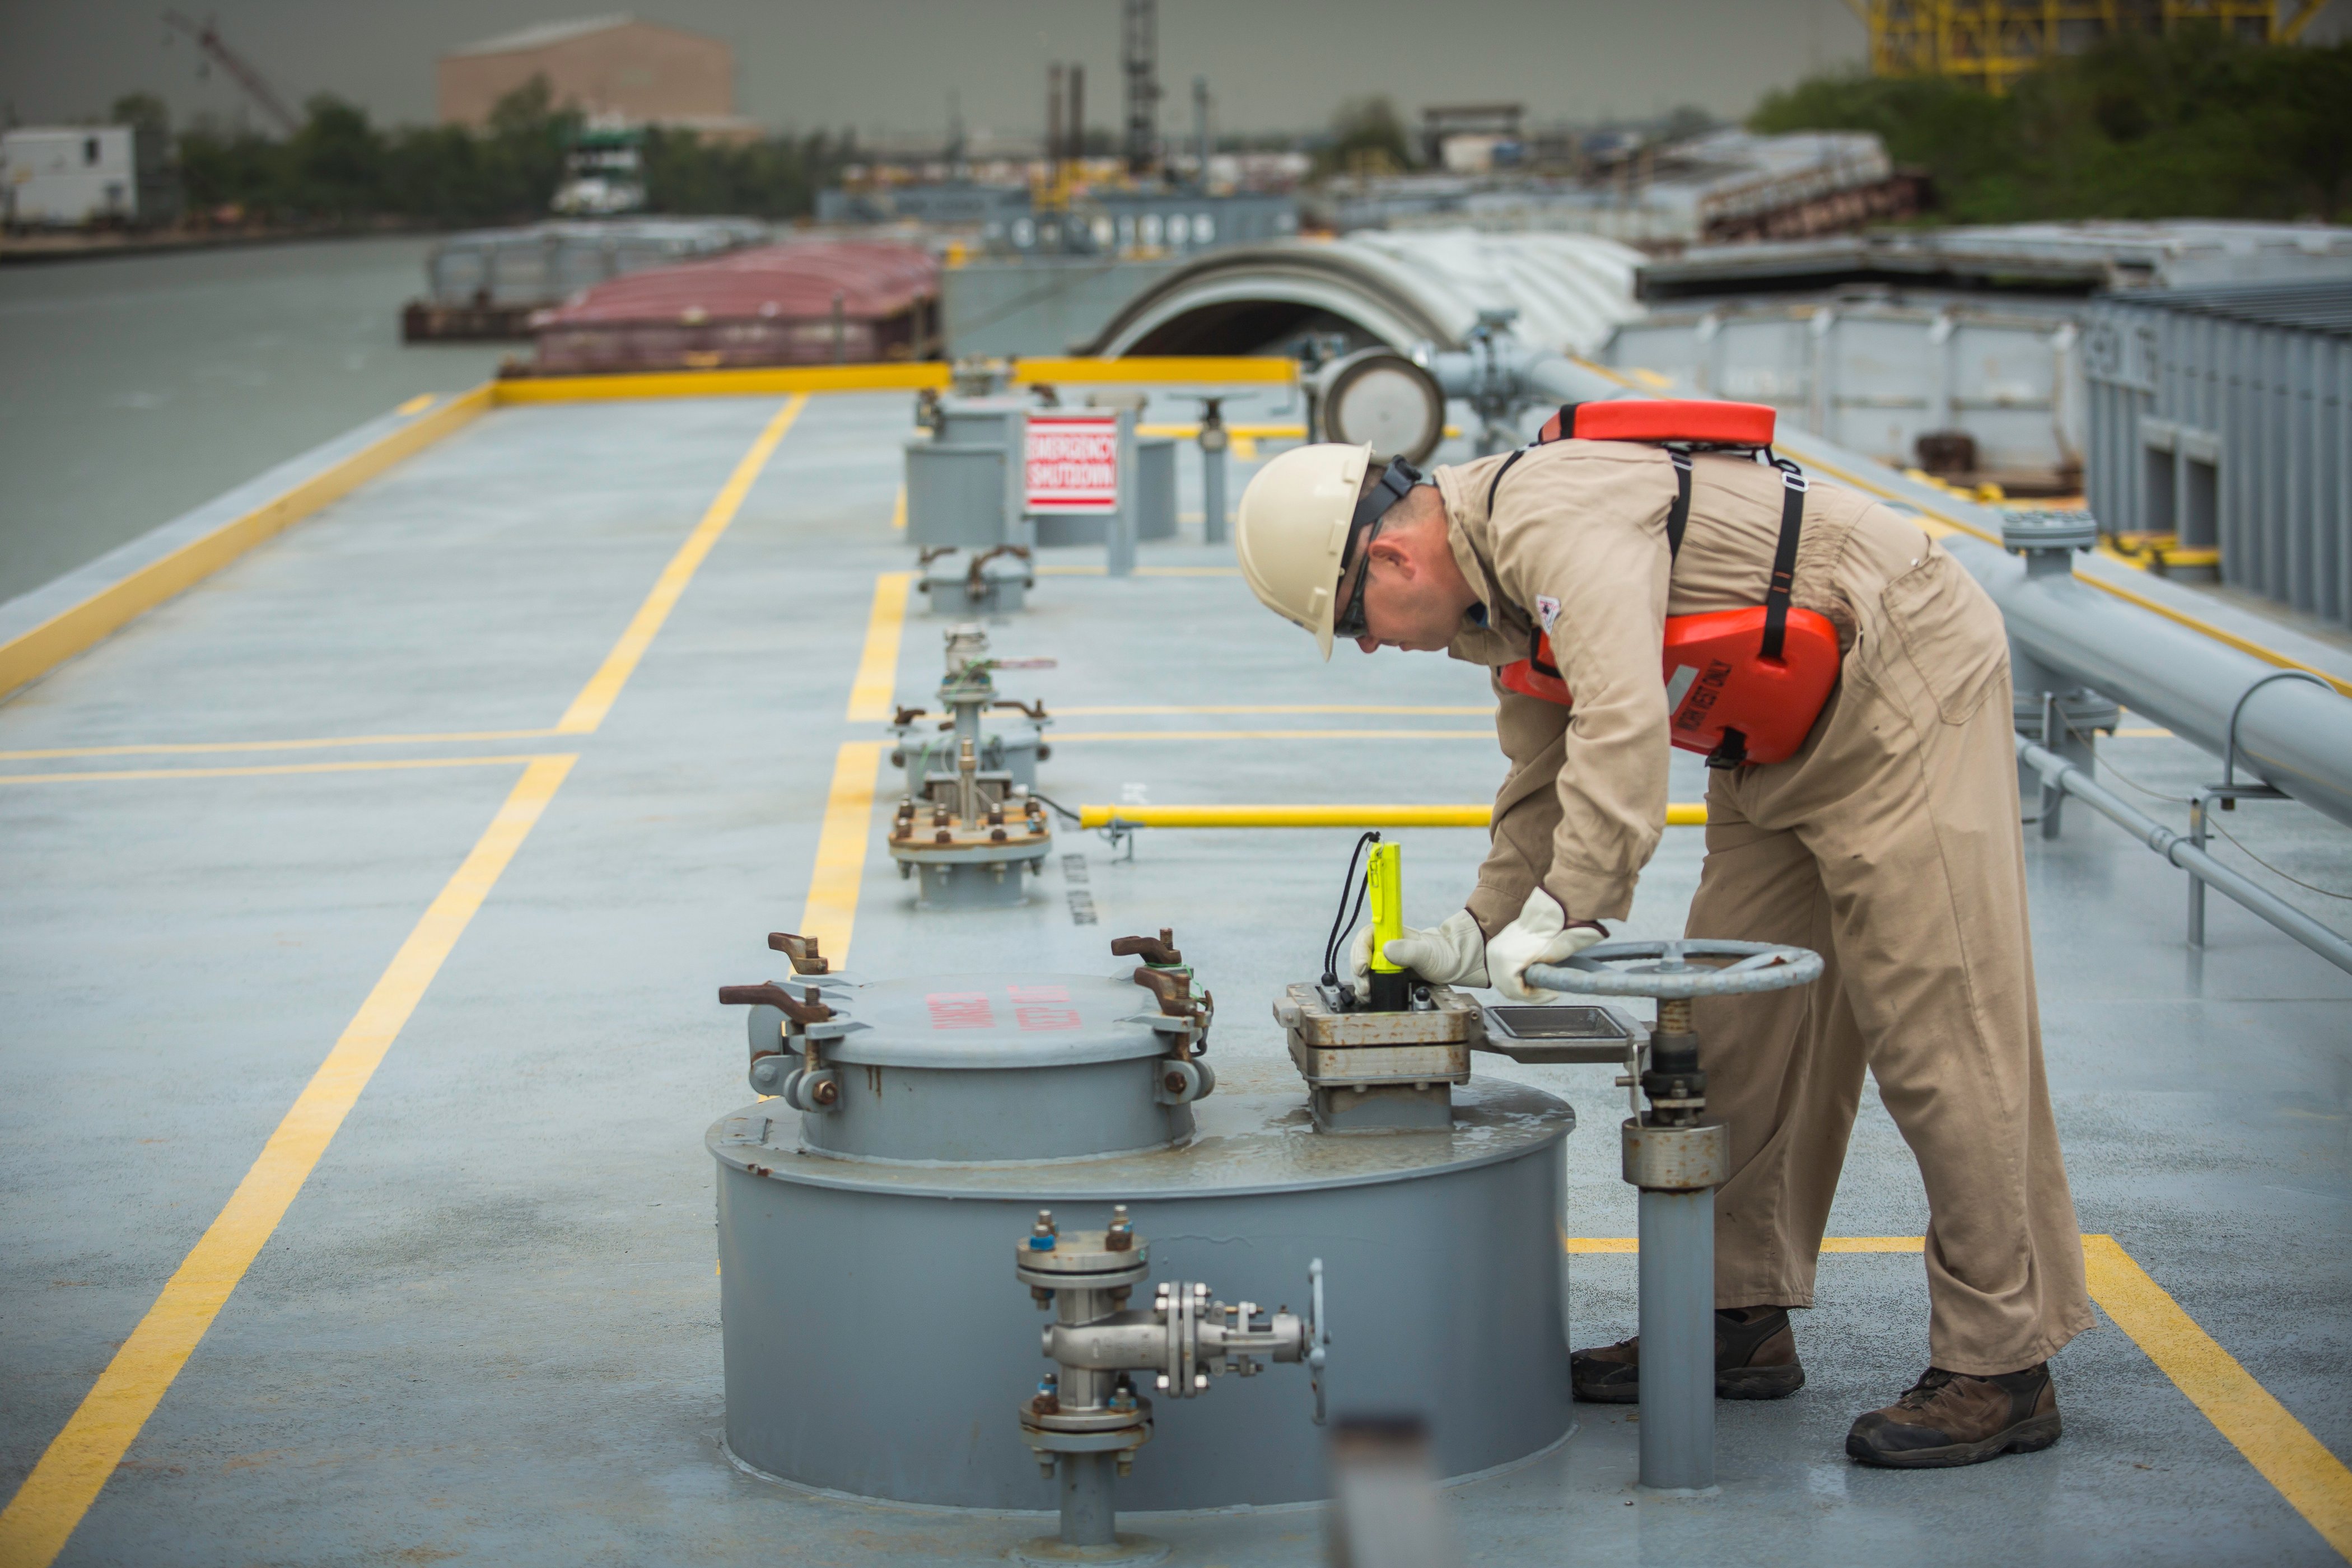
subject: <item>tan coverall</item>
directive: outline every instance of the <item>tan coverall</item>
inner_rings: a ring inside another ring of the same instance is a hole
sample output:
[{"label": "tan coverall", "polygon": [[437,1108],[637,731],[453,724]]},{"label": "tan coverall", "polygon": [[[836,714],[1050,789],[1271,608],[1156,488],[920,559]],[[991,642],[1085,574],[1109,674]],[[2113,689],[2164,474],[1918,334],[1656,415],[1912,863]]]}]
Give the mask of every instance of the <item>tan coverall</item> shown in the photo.
[{"label": "tan coverall", "polygon": [[[1728,1123],[1732,1175],[1717,1194],[1717,1300],[1720,1307],[1812,1304],[1816,1260],[1867,1066],[1919,1165],[1931,1207],[1926,1240],[1932,1365],[1985,1376],[2038,1363],[2091,1324],[2077,1226],[2044,1079],[2030,946],[2006,641],[1999,611],[1961,566],[1902,514],[1842,489],[1815,483],[1807,498],[1792,603],[1829,616],[1845,650],[1840,683],[1802,751],[1786,762],[1712,773],[1705,862],[1685,934],[1802,944],[1823,954],[1824,977],[1811,987],[1698,1004],[1709,1110]],[[1490,850],[1467,908],[1490,937],[1516,916],[1538,879],[1574,921],[1622,918],[1664,828],[1670,742],[1661,658],[1664,616],[1762,604],[1779,530],[1783,484],[1776,471],[1742,457],[1698,456],[1685,543],[1671,567],[1664,524],[1677,486],[1665,451],[1644,444],[1570,440],[1532,448],[1513,466],[1487,511],[1500,456],[1435,470],[1455,559],[1485,607],[1486,626],[1467,616],[1450,653],[1495,668],[1528,657],[1533,617],[1542,615],[1574,709],[1496,689],[1499,740],[1513,766],[1496,798]]]}]

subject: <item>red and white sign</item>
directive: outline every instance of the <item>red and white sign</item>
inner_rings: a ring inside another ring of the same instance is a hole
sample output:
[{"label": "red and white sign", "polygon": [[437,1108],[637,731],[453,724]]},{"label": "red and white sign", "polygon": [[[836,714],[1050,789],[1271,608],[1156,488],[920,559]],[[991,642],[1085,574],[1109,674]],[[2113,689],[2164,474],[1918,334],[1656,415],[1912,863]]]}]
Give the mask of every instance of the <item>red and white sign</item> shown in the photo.
[{"label": "red and white sign", "polygon": [[1024,459],[1027,510],[1037,513],[1108,513],[1118,510],[1118,495],[1117,413],[1072,413],[1031,416],[1027,419]]}]

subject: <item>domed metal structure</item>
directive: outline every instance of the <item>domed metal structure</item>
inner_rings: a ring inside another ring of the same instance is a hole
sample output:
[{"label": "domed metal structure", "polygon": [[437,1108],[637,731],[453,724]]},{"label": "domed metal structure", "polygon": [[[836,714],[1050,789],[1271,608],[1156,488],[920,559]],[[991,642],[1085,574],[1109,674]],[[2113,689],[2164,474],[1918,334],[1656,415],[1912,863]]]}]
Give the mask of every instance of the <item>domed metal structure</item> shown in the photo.
[{"label": "domed metal structure", "polygon": [[1267,350],[1309,331],[1341,332],[1358,348],[1380,344],[1402,352],[1422,342],[1458,348],[1484,311],[1516,309],[1518,338],[1544,348],[1580,353],[1596,350],[1618,323],[1641,315],[1633,289],[1641,253],[1608,239],[1572,234],[1492,235],[1465,230],[1363,233],[1335,241],[1299,240],[1215,251],[1172,273],[1129,301],[1083,352],[1098,355],[1249,353]]}]

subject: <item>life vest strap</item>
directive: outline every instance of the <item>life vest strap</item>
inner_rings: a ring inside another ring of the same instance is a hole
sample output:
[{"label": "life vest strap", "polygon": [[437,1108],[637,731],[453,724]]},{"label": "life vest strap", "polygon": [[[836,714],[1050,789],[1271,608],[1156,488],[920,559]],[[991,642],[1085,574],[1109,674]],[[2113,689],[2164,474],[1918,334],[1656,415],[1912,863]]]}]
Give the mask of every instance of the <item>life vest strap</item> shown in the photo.
[{"label": "life vest strap", "polygon": [[1792,462],[1775,457],[1772,464],[1780,469],[1784,486],[1781,517],[1774,560],[1765,599],[1767,616],[1759,652],[1763,658],[1780,660],[1783,655],[1788,617],[1792,600],[1793,573],[1798,552],[1808,482],[1801,468]]},{"label": "life vest strap", "polygon": [[1693,488],[1693,464],[1689,453],[1680,450],[1669,450],[1669,458],[1676,471],[1677,496],[1668,514],[1665,526],[1670,552],[1670,564],[1677,559],[1689,520]]}]

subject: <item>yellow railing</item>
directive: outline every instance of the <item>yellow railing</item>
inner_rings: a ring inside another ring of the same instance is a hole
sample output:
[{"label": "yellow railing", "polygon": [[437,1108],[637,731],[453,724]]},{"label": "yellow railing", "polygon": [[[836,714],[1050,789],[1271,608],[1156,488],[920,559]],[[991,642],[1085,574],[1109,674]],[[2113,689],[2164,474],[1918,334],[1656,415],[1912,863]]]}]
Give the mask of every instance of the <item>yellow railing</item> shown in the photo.
[{"label": "yellow railing", "polygon": [[[1081,828],[1133,827],[1202,828],[1325,828],[1487,827],[1491,823],[1491,806],[1481,805],[1083,805],[1078,808]],[[1707,816],[1704,803],[1675,803],[1667,806],[1667,826],[1704,826]]]}]

